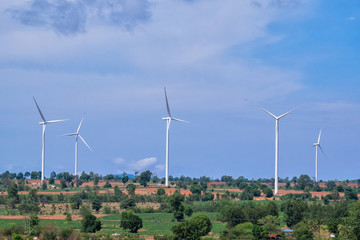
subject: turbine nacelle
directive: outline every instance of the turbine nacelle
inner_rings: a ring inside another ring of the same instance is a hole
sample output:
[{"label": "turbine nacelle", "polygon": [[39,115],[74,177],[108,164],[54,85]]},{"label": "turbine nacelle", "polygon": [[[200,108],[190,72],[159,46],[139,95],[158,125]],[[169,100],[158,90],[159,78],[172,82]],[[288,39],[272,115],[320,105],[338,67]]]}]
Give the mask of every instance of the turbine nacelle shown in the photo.
[{"label": "turbine nacelle", "polygon": [[163,117],[162,120],[166,120],[171,121],[172,120],[180,122],[189,123],[191,122],[184,120],[176,118],[168,117]]}]

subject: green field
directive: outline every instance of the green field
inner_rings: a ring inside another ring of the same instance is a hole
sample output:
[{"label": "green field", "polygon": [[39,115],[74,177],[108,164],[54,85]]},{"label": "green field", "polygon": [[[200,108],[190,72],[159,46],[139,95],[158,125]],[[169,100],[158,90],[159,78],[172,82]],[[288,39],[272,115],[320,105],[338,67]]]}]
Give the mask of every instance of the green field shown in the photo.
[{"label": "green field", "polygon": [[[138,233],[133,235],[172,235],[171,227],[180,223],[173,221],[173,213],[138,213],[137,215],[142,218],[143,222],[143,227]],[[127,232],[120,228],[120,222],[121,214],[112,214],[100,218],[102,225],[102,230],[97,233],[109,234],[116,233],[123,234]],[[40,220],[40,226],[54,225],[60,228],[70,227],[76,230],[80,231],[81,227],[81,221],[74,221],[68,222],[64,220]],[[225,224],[220,222],[216,221],[216,213],[212,212],[199,212],[192,215],[204,214],[208,216],[211,220],[213,225],[212,230],[213,234],[217,234],[221,232],[225,229]],[[6,228],[10,227],[14,225],[24,226],[24,220],[14,219],[16,220],[4,219],[0,219],[0,228]],[[185,220],[189,219],[187,216]]]}]

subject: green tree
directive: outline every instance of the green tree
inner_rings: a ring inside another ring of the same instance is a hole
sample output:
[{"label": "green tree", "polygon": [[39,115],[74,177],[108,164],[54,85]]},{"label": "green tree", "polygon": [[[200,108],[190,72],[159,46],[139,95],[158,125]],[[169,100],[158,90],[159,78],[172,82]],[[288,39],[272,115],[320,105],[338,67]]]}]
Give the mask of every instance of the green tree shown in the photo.
[{"label": "green tree", "polygon": [[258,224],[263,227],[262,228],[270,233],[279,233],[280,225],[279,220],[277,216],[268,215],[258,220]]},{"label": "green tree", "polygon": [[336,185],[335,181],[331,180],[330,180],[326,182],[326,190],[328,191],[332,191],[336,186]]},{"label": "green tree", "polygon": [[284,210],[285,216],[285,221],[288,227],[290,227],[290,228],[294,226],[298,223],[303,220],[307,211],[307,205],[305,202],[298,200],[289,200],[285,202]]},{"label": "green tree", "polygon": [[266,198],[270,198],[273,197],[273,193],[272,189],[271,189],[267,187],[267,189],[266,187],[263,191],[266,196]]},{"label": "green tree", "polygon": [[13,233],[12,236],[12,240],[23,240],[24,239],[22,235],[20,234]]},{"label": "green tree", "polygon": [[93,209],[97,212],[101,209],[102,205],[102,204],[101,200],[99,196],[97,196],[93,198],[92,201],[92,209]]},{"label": "green tree", "polygon": [[81,204],[82,204],[82,201],[80,197],[75,195],[74,194],[73,199],[71,203],[71,207],[74,211],[75,210],[79,209]]},{"label": "green tree", "polygon": [[8,194],[8,196],[10,199],[14,199],[15,201],[15,203],[19,203],[18,187],[17,184],[13,183],[12,183],[8,186],[7,190]]},{"label": "green tree", "polygon": [[101,230],[102,226],[101,221],[97,219],[94,215],[90,214],[87,214],[83,219],[81,222],[82,226],[82,232],[89,233],[94,233],[97,231]]},{"label": "green tree", "polygon": [[141,185],[144,185],[142,186],[146,187],[148,182],[150,181],[152,173],[148,170],[146,171],[141,173],[140,176],[140,181],[139,181]]},{"label": "green tree", "polygon": [[227,222],[228,226],[231,228],[241,223],[247,222],[246,221],[246,216],[244,212],[240,206],[226,205],[220,209],[220,220],[224,222]]},{"label": "green tree", "polygon": [[185,215],[189,217],[193,214],[193,210],[190,206],[186,206],[188,207],[185,207],[184,212]]},{"label": "green tree", "polygon": [[192,193],[193,194],[201,195],[202,187],[200,185],[196,184],[194,186],[193,184],[190,188],[190,190]]},{"label": "green tree", "polygon": [[39,202],[39,198],[37,194],[37,189],[30,189],[28,194],[24,200],[21,203],[18,208],[20,212],[24,213],[22,214],[36,213],[40,212]]},{"label": "green tree", "polygon": [[310,231],[308,224],[304,222],[300,222],[296,224],[294,228],[294,235],[297,240],[312,240],[314,235],[312,231]]},{"label": "green tree", "polygon": [[91,214],[91,208],[90,210],[89,206],[85,205],[82,205],[79,211],[80,214],[83,218],[88,215]]},{"label": "green tree", "polygon": [[71,234],[73,233],[73,229],[71,228],[62,228],[59,233],[59,240],[66,240],[70,239]]},{"label": "green tree", "polygon": [[142,223],[142,219],[139,216],[135,215],[132,211],[126,210],[128,211],[124,211],[121,215],[121,220],[120,227],[121,227],[126,230],[128,229],[131,233],[137,233],[138,230],[143,227]]},{"label": "green tree", "polygon": [[113,186],[107,181],[104,186],[104,188],[111,188]]},{"label": "green tree", "polygon": [[55,179],[52,177],[50,177],[49,180],[49,184],[54,184],[55,183]]},{"label": "green tree", "polygon": [[129,195],[132,196],[136,195],[135,194],[136,186],[133,184],[128,184],[126,187],[127,190]]},{"label": "green tree", "polygon": [[224,240],[243,239],[254,239],[253,231],[254,232],[255,231],[256,234],[259,234],[258,228],[254,230],[254,225],[253,224],[249,222],[245,222],[237,225],[232,228],[228,228],[223,231],[220,239]]},{"label": "green tree", "polygon": [[346,189],[345,192],[345,199],[348,200],[358,200],[358,196],[357,192],[353,191],[350,187],[349,189]]},{"label": "green tree", "polygon": [[115,199],[118,203],[119,202],[123,195],[124,195],[117,185],[115,185],[114,189],[114,193]]},{"label": "green tree", "polygon": [[37,214],[36,213],[32,213],[34,214],[31,214],[30,219],[30,227],[33,228],[35,226],[39,225],[40,220]]},{"label": "green tree", "polygon": [[124,172],[122,176],[121,181],[122,181],[124,185],[129,181],[129,178],[126,172]]},{"label": "green tree", "polygon": [[198,240],[203,236],[205,236],[210,232],[212,228],[212,224],[210,220],[206,215],[202,214],[195,216],[189,220],[172,227],[171,230],[175,235],[177,239],[181,239]]},{"label": "green tree", "polygon": [[306,187],[311,188],[312,188],[314,184],[310,177],[307,175],[301,175],[298,180],[298,187],[302,190],[304,190]]},{"label": "green tree", "polygon": [[71,213],[67,212],[66,215],[66,219],[65,220],[69,222],[73,220],[72,219]]},{"label": "green tree", "polygon": [[[347,227],[349,232],[348,235],[347,239],[360,239],[360,201],[359,203],[358,201],[351,204],[350,213],[348,217],[346,218],[345,219],[345,227]],[[343,232],[345,231],[341,231],[339,232]]]},{"label": "green tree", "polygon": [[157,191],[157,195],[164,195],[165,193],[165,189],[163,188],[158,188]]},{"label": "green tree", "polygon": [[123,200],[120,205],[120,208],[125,209],[132,208],[130,207],[135,207],[136,205],[135,200],[132,198],[127,198]]},{"label": "green tree", "polygon": [[67,184],[65,179],[61,179],[60,182],[61,185],[61,189],[63,189],[67,188]]},{"label": "green tree", "polygon": [[22,172],[19,172],[16,177],[17,180],[24,178],[24,176]]},{"label": "green tree", "polygon": [[178,221],[182,221],[180,220],[184,219],[184,207],[182,203],[184,200],[184,196],[183,196],[180,194],[173,194],[169,199],[169,203],[172,208],[174,212],[174,218]]},{"label": "green tree", "polygon": [[93,178],[93,182],[95,186],[97,186],[99,182],[100,178],[96,173]]},{"label": "green tree", "polygon": [[252,230],[252,235],[253,235],[255,239],[267,239],[269,232],[262,227],[258,225],[254,224]]}]

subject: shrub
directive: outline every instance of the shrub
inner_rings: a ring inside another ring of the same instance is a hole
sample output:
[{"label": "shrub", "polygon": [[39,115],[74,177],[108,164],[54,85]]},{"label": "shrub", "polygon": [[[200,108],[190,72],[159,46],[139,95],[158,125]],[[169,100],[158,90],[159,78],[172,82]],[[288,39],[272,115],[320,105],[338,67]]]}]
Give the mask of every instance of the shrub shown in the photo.
[{"label": "shrub", "polygon": [[42,234],[42,239],[45,240],[52,240],[57,239],[58,229],[56,226],[52,225],[47,225],[49,226],[45,226],[43,231]]},{"label": "shrub", "polygon": [[72,221],[72,217],[70,213],[68,211],[66,214],[66,219],[65,220],[69,222]]},{"label": "shrub", "polygon": [[132,233],[137,233],[138,230],[143,227],[142,223],[142,219],[138,216],[136,215],[131,211],[124,211],[121,215],[121,222],[120,226],[124,229],[126,230],[127,229]]},{"label": "shrub", "polygon": [[184,214],[189,217],[193,214],[193,210],[190,206],[186,206],[188,207],[185,207]]},{"label": "shrub", "polygon": [[41,236],[42,230],[41,226],[37,225],[38,226],[34,226],[31,230],[30,235],[33,236],[38,236],[39,238],[40,234]]},{"label": "shrub", "polygon": [[309,230],[309,226],[306,223],[302,222],[298,222],[294,227],[295,230],[294,233],[295,238],[299,240],[309,240],[313,239],[313,233]]},{"label": "shrub", "polygon": [[23,226],[13,225],[15,226],[13,226],[3,229],[3,231],[2,231],[4,236],[8,236],[9,237],[13,235],[14,234],[24,234],[24,230]]},{"label": "shrub", "polygon": [[16,234],[15,232],[12,236],[12,240],[23,240],[24,239],[22,235],[20,234]]},{"label": "shrub", "polygon": [[211,231],[212,225],[211,221],[210,220],[206,215],[202,214],[194,217],[189,220],[172,227],[171,230],[176,236],[177,239],[191,239],[196,240],[201,238],[199,237],[205,236]]},{"label": "shrub", "polygon": [[270,198],[273,197],[273,193],[272,189],[268,188],[265,188],[263,191],[266,196],[266,198]]},{"label": "shrub", "polygon": [[61,230],[59,234],[59,240],[65,240],[69,239],[72,233],[73,233],[73,229],[71,228],[65,228],[61,229]]},{"label": "shrub", "polygon": [[91,214],[87,214],[83,219],[81,222],[82,224],[82,232],[89,233],[94,233],[97,231],[101,230],[102,227],[100,226],[102,225],[100,220],[98,220],[95,216]]},{"label": "shrub", "polygon": [[111,212],[111,208],[108,206],[104,206],[103,211],[104,214],[110,214]]},{"label": "shrub", "polygon": [[104,186],[104,188],[111,188],[113,186],[107,181]]},{"label": "shrub", "polygon": [[134,207],[136,206],[135,201],[135,200],[131,198],[128,198],[124,200],[120,203],[120,208],[126,209],[129,208]]},{"label": "shrub", "polygon": [[81,216],[84,217],[87,215],[91,214],[91,210],[88,206],[84,205],[82,206],[81,207],[79,211]]},{"label": "shrub", "polygon": [[163,188],[158,188],[157,191],[157,195],[164,195],[165,193],[165,189]]}]

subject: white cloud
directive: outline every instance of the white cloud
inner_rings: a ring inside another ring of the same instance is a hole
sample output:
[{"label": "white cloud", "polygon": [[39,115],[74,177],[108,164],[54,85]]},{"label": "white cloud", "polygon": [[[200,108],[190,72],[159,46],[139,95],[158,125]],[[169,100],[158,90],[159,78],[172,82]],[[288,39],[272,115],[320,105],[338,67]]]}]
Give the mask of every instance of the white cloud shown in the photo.
[{"label": "white cloud", "polygon": [[349,17],[348,20],[351,21],[355,20],[355,17],[351,16],[353,17]]},{"label": "white cloud", "polygon": [[138,170],[139,171],[144,170],[148,168],[157,162],[157,158],[153,157],[149,157],[151,158],[147,158],[135,161],[131,161],[129,164],[129,167],[134,170]]},{"label": "white cloud", "polygon": [[[123,173],[124,171],[128,173],[133,173],[134,171],[138,171],[147,170],[151,169],[153,165],[157,162],[157,158],[153,157],[149,157],[151,158],[146,158],[139,160],[126,161],[122,158],[117,158],[113,160],[113,163],[117,165],[122,165],[122,169],[117,170],[116,172],[119,173]],[[156,168],[156,170],[159,165],[154,167]]]},{"label": "white cloud", "polygon": [[156,165],[155,168],[157,171],[161,171],[165,170],[165,165],[161,164],[163,165]]},{"label": "white cloud", "polygon": [[113,163],[117,165],[121,165],[125,163],[125,160],[122,158],[117,158],[113,160]]}]

